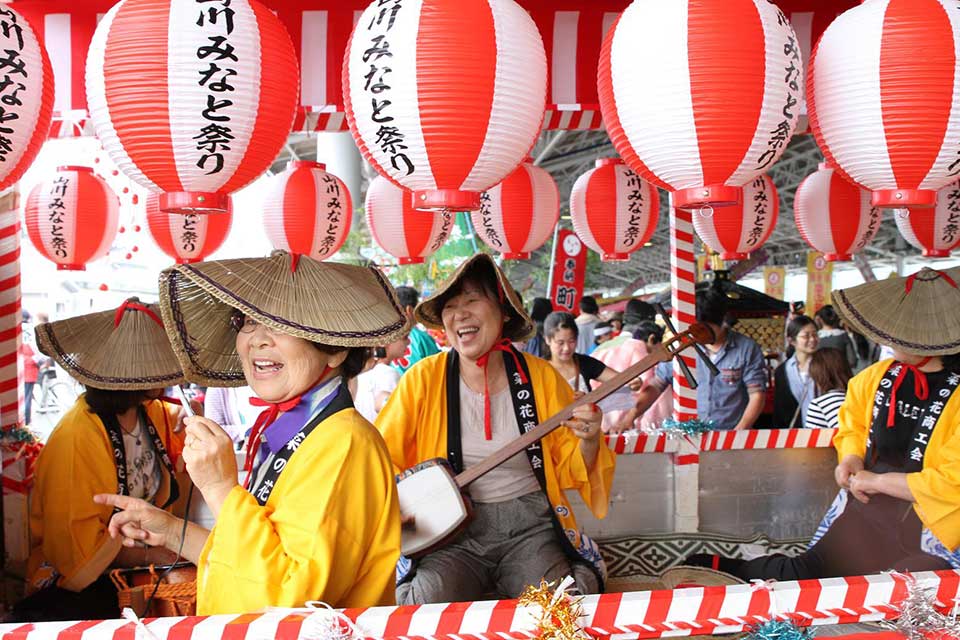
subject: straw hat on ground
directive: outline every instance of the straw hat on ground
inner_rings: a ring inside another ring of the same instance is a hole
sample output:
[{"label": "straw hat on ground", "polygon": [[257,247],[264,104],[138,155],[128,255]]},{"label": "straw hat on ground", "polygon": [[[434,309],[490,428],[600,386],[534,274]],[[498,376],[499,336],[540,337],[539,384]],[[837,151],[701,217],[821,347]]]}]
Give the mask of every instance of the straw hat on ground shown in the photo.
[{"label": "straw hat on ground", "polygon": [[326,345],[348,348],[385,345],[401,338],[409,330],[409,323],[390,283],[377,269],[317,261],[305,256],[297,258],[286,252],[276,251],[269,257],[204,262],[174,266],[162,272],[160,278],[161,307],[169,338],[189,381],[214,386],[242,386],[246,383],[235,344],[236,332],[233,322],[236,310],[251,317],[271,330]]},{"label": "straw hat on ground", "polygon": [[41,352],[51,357],[73,377],[85,385],[106,390],[147,390],[166,387],[184,382],[183,372],[169,342],[161,320],[159,306],[141,304],[137,298],[131,298],[115,310],[105,311],[38,325],[35,330],[37,342]]},{"label": "straw hat on ground", "polygon": [[939,356],[960,352],[960,266],[940,272],[926,267],[912,276],[886,279],[832,292],[832,298],[835,308],[850,327],[876,342],[887,345],[908,354],[922,356]]},{"label": "straw hat on ground", "polygon": [[422,301],[415,310],[416,319],[429,328],[443,330],[441,314],[443,305],[447,300],[448,292],[455,288],[464,280],[469,277],[493,284],[501,296],[501,302],[505,307],[509,319],[504,327],[503,337],[515,342],[527,340],[535,335],[536,329],[534,322],[524,309],[519,296],[507,279],[505,275],[488,254],[480,253],[467,260],[442,284],[432,296]]},{"label": "straw hat on ground", "polygon": [[692,566],[680,565],[668,569],[661,574],[660,581],[666,589],[674,589],[688,587],[725,586],[745,583],[746,582],[728,573],[708,568]]}]

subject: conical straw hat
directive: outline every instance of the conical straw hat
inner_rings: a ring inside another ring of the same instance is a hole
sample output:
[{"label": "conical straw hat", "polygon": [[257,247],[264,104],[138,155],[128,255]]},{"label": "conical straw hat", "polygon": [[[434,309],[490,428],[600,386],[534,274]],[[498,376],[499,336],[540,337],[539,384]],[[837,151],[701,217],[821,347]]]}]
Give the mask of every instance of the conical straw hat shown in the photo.
[{"label": "conical straw hat", "polygon": [[409,330],[409,323],[390,283],[377,269],[317,261],[305,256],[297,258],[277,250],[270,257],[226,260],[180,265],[162,271],[160,278],[161,307],[169,338],[189,380],[212,386],[241,386],[246,384],[235,343],[237,333],[232,324],[235,309],[275,331],[326,345],[344,347],[383,346],[401,338]]},{"label": "conical straw hat", "polygon": [[745,581],[728,573],[703,567],[681,565],[667,569],[661,574],[660,581],[666,589],[673,589],[694,586],[723,586],[746,583]]},{"label": "conical straw hat", "polygon": [[51,357],[73,377],[85,385],[106,390],[148,390],[183,383],[184,375],[169,342],[160,318],[160,308],[156,305],[142,305],[137,298],[131,298],[116,310],[105,311],[38,325],[35,330],[37,342],[41,352]]},{"label": "conical straw hat", "polygon": [[446,300],[447,293],[456,286],[467,276],[472,276],[487,280],[503,294],[503,302],[507,307],[509,318],[503,329],[503,337],[516,342],[527,340],[537,333],[535,324],[524,309],[520,298],[502,271],[488,254],[480,253],[467,260],[437,289],[432,296],[422,301],[415,310],[416,319],[429,328],[443,330],[443,325],[441,315],[442,305]]},{"label": "conical straw hat", "polygon": [[940,272],[926,267],[911,277],[890,278],[832,292],[832,301],[838,312],[850,327],[874,341],[913,355],[930,356],[946,355],[960,352],[960,266]]}]

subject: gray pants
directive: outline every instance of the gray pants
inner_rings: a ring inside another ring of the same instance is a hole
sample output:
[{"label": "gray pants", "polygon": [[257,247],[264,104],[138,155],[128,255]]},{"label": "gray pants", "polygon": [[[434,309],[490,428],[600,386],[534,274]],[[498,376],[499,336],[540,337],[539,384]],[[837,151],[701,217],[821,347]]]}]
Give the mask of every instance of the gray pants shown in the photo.
[{"label": "gray pants", "polygon": [[537,491],[506,502],[474,505],[474,519],[463,534],[452,543],[420,559],[412,579],[398,586],[396,596],[399,605],[472,601],[484,599],[493,592],[507,598],[517,598],[528,585],[538,586],[541,579],[558,582],[570,574],[576,579],[576,586],[582,594],[596,593],[600,586],[594,571],[585,563],[571,562],[563,550],[553,527],[550,504],[543,492]]}]

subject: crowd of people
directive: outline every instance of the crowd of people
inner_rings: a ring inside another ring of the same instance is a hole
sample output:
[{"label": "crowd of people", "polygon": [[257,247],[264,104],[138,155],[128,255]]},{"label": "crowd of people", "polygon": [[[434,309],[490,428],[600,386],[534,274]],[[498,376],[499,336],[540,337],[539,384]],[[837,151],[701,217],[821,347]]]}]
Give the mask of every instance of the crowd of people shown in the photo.
[{"label": "crowd of people", "polygon": [[[198,614],[235,613],[321,600],[337,608],[517,597],[527,585],[572,575],[581,594],[603,592],[607,572],[597,544],[580,530],[565,492],[575,490],[598,519],[607,513],[616,460],[603,435],[660,426],[671,414],[672,362],[661,362],[628,384],[625,405],[605,412],[595,404],[578,404],[561,427],[496,465],[465,488],[474,516],[458,534],[412,559],[401,555],[401,532],[417,528],[417,516],[400,512],[396,479],[437,459],[457,474],[495,456],[532,428],[650,354],[669,336],[651,304],[629,299],[621,313],[607,314],[587,295],[577,315],[554,311],[548,299],[534,298],[529,314],[498,264],[484,253],[471,258],[422,302],[413,288],[392,286],[375,268],[323,263],[277,251],[271,257],[178,265],[161,273],[158,306],[130,299],[118,309],[36,325],[36,347],[87,389],[61,420],[38,460],[30,513],[29,593],[10,618],[26,621],[115,617],[118,605],[109,570],[185,560],[196,566]],[[736,329],[727,296],[713,286],[696,293],[696,317],[715,335],[695,367],[698,418],[718,430],[757,428],[770,412],[766,427],[839,427],[836,481],[846,498],[809,552],[797,558],[777,556],[748,561],[710,556],[689,559],[746,578],[822,577],[877,569],[884,562],[899,569],[955,567],[960,496],[955,430],[960,376],[960,327],[942,318],[960,301],[954,274],[925,269],[917,275],[837,292],[838,308],[824,307],[813,318],[794,313],[785,326],[785,355],[771,373],[759,344]],[[876,565],[850,559],[850,549],[869,527],[897,521],[870,542]],[[205,389],[205,403],[188,410],[170,397],[169,388],[189,381]],[[892,349],[894,359],[866,365],[855,334]],[[895,310],[876,308],[880,286],[905,289]],[[209,522],[189,517],[194,492],[209,512]],[[446,348],[440,349],[429,333],[442,334]]]}]

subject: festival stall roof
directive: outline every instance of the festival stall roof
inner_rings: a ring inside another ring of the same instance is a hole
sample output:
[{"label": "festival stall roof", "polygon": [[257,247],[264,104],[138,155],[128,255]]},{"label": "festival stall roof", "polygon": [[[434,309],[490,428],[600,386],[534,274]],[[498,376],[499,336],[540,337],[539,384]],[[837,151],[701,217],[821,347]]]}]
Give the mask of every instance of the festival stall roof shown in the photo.
[{"label": "festival stall roof", "polygon": [[[728,271],[710,271],[705,275],[705,279],[696,285],[696,292],[705,291],[716,283],[727,297],[729,302],[729,313],[738,318],[756,318],[761,317],[784,316],[789,312],[789,304],[748,287],[741,285],[730,279]],[[652,303],[660,303],[667,309],[671,309],[671,292],[668,290],[654,296]]]}]

